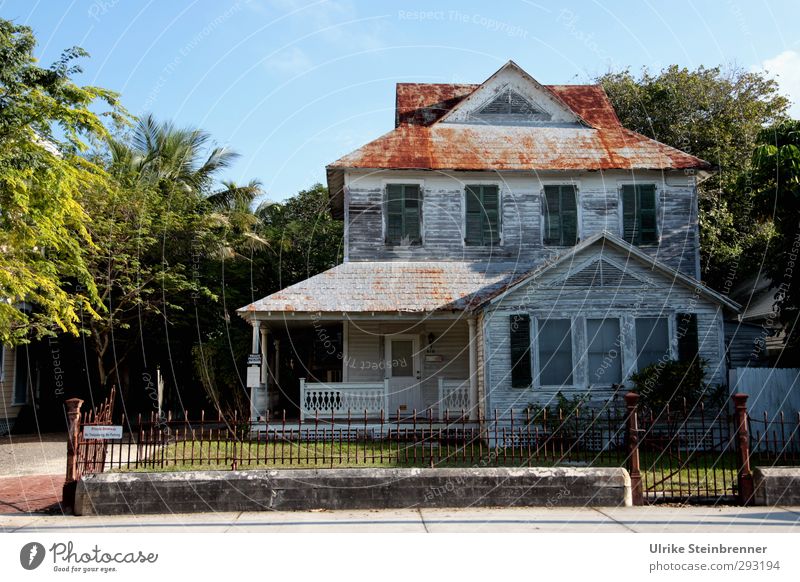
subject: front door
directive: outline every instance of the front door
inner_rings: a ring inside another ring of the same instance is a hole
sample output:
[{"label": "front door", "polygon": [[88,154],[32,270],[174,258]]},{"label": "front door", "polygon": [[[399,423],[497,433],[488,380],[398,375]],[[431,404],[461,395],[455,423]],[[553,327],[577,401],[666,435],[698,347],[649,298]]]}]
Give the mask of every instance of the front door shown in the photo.
[{"label": "front door", "polygon": [[386,337],[386,370],[389,381],[389,416],[394,417],[399,412],[401,416],[410,416],[415,409],[418,414],[422,414],[422,406],[420,380],[419,339],[417,335],[399,334]]}]

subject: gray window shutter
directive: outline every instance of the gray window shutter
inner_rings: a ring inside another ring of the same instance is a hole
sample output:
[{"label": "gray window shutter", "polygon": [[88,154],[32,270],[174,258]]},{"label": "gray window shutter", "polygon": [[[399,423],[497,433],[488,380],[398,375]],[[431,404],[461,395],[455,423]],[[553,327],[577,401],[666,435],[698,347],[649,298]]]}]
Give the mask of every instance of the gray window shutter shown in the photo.
[{"label": "gray window shutter", "polygon": [[510,315],[510,339],[511,373],[512,387],[529,387],[532,380],[530,342],[530,316],[523,314],[522,315]]},{"label": "gray window shutter", "polygon": [[560,245],[560,233],[561,229],[560,218],[560,190],[558,186],[545,186],[544,193],[544,205],[543,209],[545,226],[544,227],[544,244],[549,245]]}]

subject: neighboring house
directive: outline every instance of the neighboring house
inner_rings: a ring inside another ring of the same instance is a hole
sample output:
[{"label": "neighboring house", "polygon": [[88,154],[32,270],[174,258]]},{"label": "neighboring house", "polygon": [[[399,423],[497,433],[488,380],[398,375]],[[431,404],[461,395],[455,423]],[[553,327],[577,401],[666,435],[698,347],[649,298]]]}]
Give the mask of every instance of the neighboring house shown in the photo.
[{"label": "neighboring house", "polygon": [[[661,359],[703,357],[708,363],[707,380],[724,384],[726,376],[723,318],[738,311],[738,305],[700,283],[696,180],[711,169],[707,162],[623,128],[600,85],[542,86],[511,61],[481,84],[397,84],[395,129],[326,167],[333,213],[344,220],[344,263],[241,308],[238,313],[254,326],[253,351],[263,355],[251,358],[252,416],[261,417],[275,406],[278,391],[289,397],[305,416],[361,415],[387,408],[391,417],[398,413],[487,415],[551,401],[558,392],[604,400],[613,397],[631,373]],[[299,389],[280,381],[273,369],[286,349],[303,352],[292,365]],[[326,373],[314,363],[321,353],[329,354]]]},{"label": "neighboring house", "polygon": [[0,435],[7,434],[12,430],[15,422],[23,406],[29,403],[30,396],[28,366],[28,353],[25,348],[17,349],[0,344]]}]

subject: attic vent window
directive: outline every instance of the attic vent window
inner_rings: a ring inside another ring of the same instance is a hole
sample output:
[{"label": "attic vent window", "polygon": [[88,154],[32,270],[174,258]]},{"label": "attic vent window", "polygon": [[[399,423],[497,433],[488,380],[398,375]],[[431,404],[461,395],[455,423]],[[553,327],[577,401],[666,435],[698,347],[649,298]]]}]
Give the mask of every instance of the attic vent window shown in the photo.
[{"label": "attic vent window", "polygon": [[509,89],[503,92],[477,111],[478,116],[493,117],[509,117],[534,120],[550,120],[550,115],[533,105],[521,95],[515,91]]}]

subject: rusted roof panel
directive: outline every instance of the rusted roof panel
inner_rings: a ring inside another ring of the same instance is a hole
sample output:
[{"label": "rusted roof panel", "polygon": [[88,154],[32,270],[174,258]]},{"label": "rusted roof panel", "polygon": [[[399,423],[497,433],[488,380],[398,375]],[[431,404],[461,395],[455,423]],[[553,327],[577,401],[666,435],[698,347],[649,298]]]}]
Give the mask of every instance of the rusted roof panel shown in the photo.
[{"label": "rusted roof panel", "polygon": [[254,312],[391,312],[458,311],[481,303],[521,273],[532,268],[532,264],[453,262],[348,262],[277,292],[240,309],[239,313]]},{"label": "rusted roof panel", "polygon": [[329,169],[362,168],[379,169],[474,170],[514,171],[577,170],[711,169],[711,165],[700,159],[622,127],[604,90],[598,85],[554,85],[544,86],[593,127],[521,126],[435,123],[446,113],[481,85],[474,84],[435,84],[399,83],[396,95],[396,129],[329,165]]},{"label": "rusted roof panel", "polygon": [[686,153],[621,127],[605,128],[531,126],[498,126],[442,123],[431,126],[402,124],[392,131],[334,162],[329,168],[460,170],[525,171],[566,170],[621,170],[711,168],[708,163]]},{"label": "rusted roof panel", "polygon": [[[396,87],[396,126],[405,123],[420,125],[431,125],[478,88],[481,84],[438,84],[416,83],[398,83]],[[619,127],[619,120],[602,86],[598,85],[548,85],[544,86],[582,118],[594,127]]]},{"label": "rusted roof panel", "polygon": [[396,87],[396,126],[405,123],[421,125],[428,125],[436,121],[477,88],[479,84],[441,84],[419,83],[398,83]]}]

